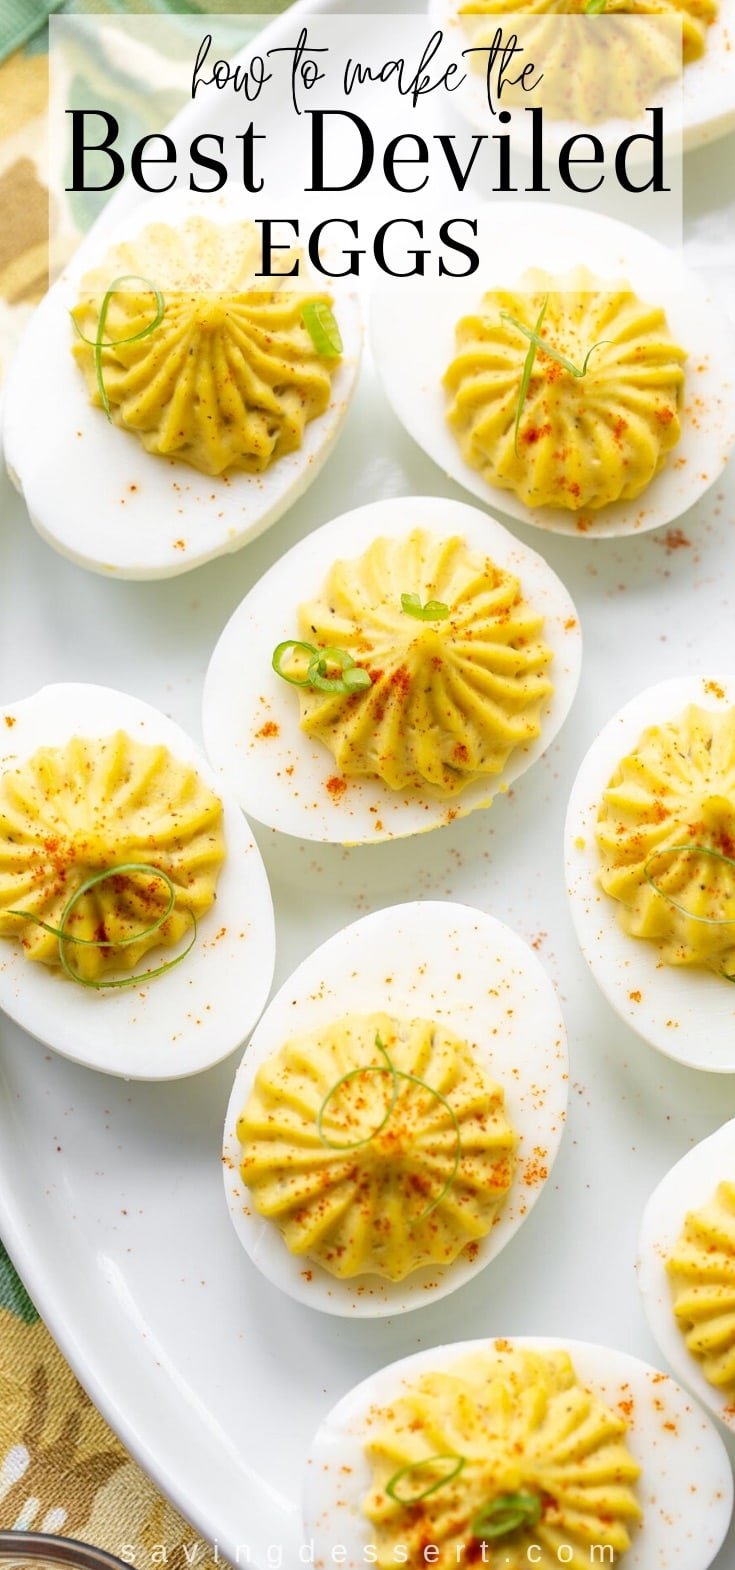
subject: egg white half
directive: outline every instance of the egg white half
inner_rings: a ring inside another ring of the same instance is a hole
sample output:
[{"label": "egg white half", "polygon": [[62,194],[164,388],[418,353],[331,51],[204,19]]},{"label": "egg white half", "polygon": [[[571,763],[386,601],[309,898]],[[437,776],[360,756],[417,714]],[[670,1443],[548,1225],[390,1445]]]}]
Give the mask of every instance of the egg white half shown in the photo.
[{"label": "egg white half", "polygon": [[[371,343],[381,378],[394,411],[411,436],[446,474],[492,509],[553,532],[591,539],[645,532],[667,524],[691,507],[721,474],[735,441],[735,329],[700,277],[685,267],[677,255],[639,230],[598,213],[560,206],[515,202],[505,208],[479,209],[480,254],[493,258],[480,275],[456,285],[445,281],[441,288],[379,289],[373,295],[370,318]],[[541,266],[551,274],[564,274],[582,262],[603,280],[627,280],[641,297],[664,307],[673,337],[688,351],[681,439],[660,473],[638,498],[578,514],[562,508],[528,507],[512,491],[491,486],[465,461],[445,415],[449,404],[441,379],[455,355],[455,326],[463,316],[478,310],[484,293],[497,287],[520,288],[526,269]]]},{"label": "egg white half", "polygon": [[679,1241],[687,1213],[700,1209],[710,1201],[721,1181],[735,1180],[735,1120],[732,1120],[687,1153],[665,1176],[652,1195],[644,1212],[638,1248],[638,1280],[644,1308],[649,1325],[662,1354],[675,1373],[726,1426],[735,1432],[735,1413],[732,1402],[705,1379],[700,1362],[688,1351],[685,1338],[674,1315],[672,1290],[665,1263]]},{"label": "egg white half", "polygon": [[598,812],[604,792],[618,763],[634,748],[646,727],[677,719],[690,703],[717,711],[735,705],[735,675],[709,677],[685,676],[668,680],[646,690],[625,705],[608,723],[586,754],[572,789],[565,827],[566,880],[574,925],[585,959],[608,1001],[631,1028],[662,1053],[689,1066],[714,1072],[735,1072],[735,987],[705,969],[661,964],[658,944],[629,936],[618,923],[619,903],[606,894],[596,881],[600,863],[595,834]]},{"label": "egg white half", "polygon": [[[225,1125],[223,1169],[229,1211],[241,1242],[258,1269],[290,1296],[324,1312],[351,1317],[380,1317],[415,1309],[458,1289],[497,1256],[533,1207],[550,1173],[563,1133],[568,1091],[565,1027],[554,989],[535,955],[515,933],[493,917],[464,905],[425,901],[385,908],[366,916],[327,941],[303,962],[272,1000],[248,1046],[234,1084]],[[508,1117],[520,1136],[514,1180],[491,1234],[448,1267],[424,1267],[397,1284],[370,1274],[340,1282],[310,1258],[291,1255],[274,1224],[256,1213],[239,1173],[241,1149],[236,1133],[237,1120],[248,1099],[259,1066],[291,1038],[351,1013],[384,1011],[404,1019],[421,1018],[439,1021],[475,1047],[478,1060],[504,1089]]]},{"label": "egg white half", "polygon": [[223,793],[203,755],[180,727],[149,704],[115,690],[82,683],[47,686],[31,697],[0,709],[0,772],[16,767],[41,747],[62,747],[75,736],[104,738],[121,729],[138,742],[164,745],[175,758],[192,765],[223,802],[226,857],[218,880],[215,904],[199,922],[196,945],[181,965],[145,985],[104,992],[75,985],[60,972],[25,959],[19,942],[0,939],[0,1008],[21,1027],[60,1054],[89,1067],[126,1078],[159,1080],[183,1077],[210,1067],[235,1050],[243,1042],[265,1004],[273,976],[275,949],[273,908],[265,868],[247,825],[236,804]]},{"label": "egg white half", "polygon": [[[424,832],[487,806],[545,752],[561,727],[574,699],[581,665],[581,635],[577,611],[564,586],[542,558],[517,540],[500,524],[477,509],[443,498],[411,498],[378,501],[340,516],[300,541],[263,576],[235,611],[216,646],[206,678],[203,705],[204,740],[210,758],[247,813],[272,828],[305,839],[351,844],[366,843]],[[342,794],[333,799],[326,785],[335,775],[334,758],[323,744],[301,732],[297,691],[275,674],[270,660],[278,642],[298,635],[298,604],[319,592],[335,560],[360,556],[377,536],[403,537],[421,526],[440,539],[458,535],[472,548],[519,577],[527,602],[545,618],[542,636],[555,655],[549,673],[555,689],[542,710],[540,737],[514,751],[501,775],[472,782],[460,795],[441,801],[427,794],[394,792],[379,779],[350,778]]]},{"label": "egg white half", "polygon": [[[623,1403],[629,1424],[627,1444],[643,1471],[637,1490],[645,1518],[622,1562],[628,1570],[707,1570],[725,1538],[732,1513],[734,1477],[723,1443],[711,1421],[671,1379],[626,1353],[571,1339],[511,1337],[510,1346],[532,1350],[563,1350],[570,1354],[580,1381],[612,1409]],[[428,1370],[449,1371],[456,1362],[493,1344],[490,1340],[473,1340],[424,1351],[386,1367],[357,1386],[334,1407],[318,1429],[308,1458],[304,1507],[304,1539],[315,1546],[315,1564],[331,1564],[334,1544],[345,1545],[347,1556],[338,1560],[345,1570],[365,1570],[365,1546],[371,1542],[371,1524],[361,1517],[361,1503],[370,1488],[371,1470],[364,1453],[370,1409],[398,1399],[405,1387]],[[501,1549],[488,1562],[502,1565]]]},{"label": "egg white half", "polygon": [[195,213],[223,223],[246,217],[242,202],[226,192],[201,197],[177,192],[141,201],[122,220],[97,222],[31,319],[9,372],[4,409],[4,447],[7,466],[39,533],[62,554],[94,571],[127,579],[167,578],[188,571],[222,554],[235,551],[269,527],[312,482],[335,443],[356,385],[362,345],[361,313],[356,294],[337,281],[311,278],[315,288],[330,288],[345,353],[332,379],[332,398],[327,412],[307,424],[301,449],[281,457],[261,474],[205,475],[188,465],[147,452],[135,434],[108,422],[103,410],[90,405],[85,380],[72,354],[74,329],[68,313],[78,300],[80,277],[102,260],[109,247],[132,238],[151,222],[179,224]]}]

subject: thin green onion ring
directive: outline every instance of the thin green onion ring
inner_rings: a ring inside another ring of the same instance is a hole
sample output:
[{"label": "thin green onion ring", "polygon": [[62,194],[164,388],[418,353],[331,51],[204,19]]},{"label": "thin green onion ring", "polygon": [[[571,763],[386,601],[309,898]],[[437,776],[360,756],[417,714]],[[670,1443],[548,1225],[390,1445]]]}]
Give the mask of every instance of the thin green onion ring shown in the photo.
[{"label": "thin green onion ring", "polygon": [[669,856],[683,852],[692,852],[709,857],[730,866],[735,870],[735,860],[720,851],[694,842],[659,848],[650,856],[644,866],[644,875],[648,884],[656,893],[675,909],[690,920],[699,922],[706,925],[735,925],[735,918],[721,918],[701,916],[692,912],[659,887],[649,870],[653,862],[664,856]]},{"label": "thin green onion ring", "polygon": [[[456,1181],[462,1154],[461,1133],[457,1117],[447,1098],[426,1081],[412,1074],[396,1069],[378,1033],[374,1044],[385,1058],[385,1065],[368,1065],[348,1071],[330,1088],[319,1109],[316,1122],[318,1136],[321,1142],[330,1148],[338,1150],[350,1150],[363,1148],[379,1135],[388,1122],[395,1108],[398,1097],[398,1081],[402,1080],[415,1084],[440,1102],[448,1113],[456,1134],[457,1143],[452,1170],[438,1194],[415,1219],[417,1223],[422,1222],[437,1208]],[[341,1086],[366,1073],[391,1074],[393,1079],[393,1092],[389,1106],[380,1124],[366,1137],[348,1144],[336,1143],[327,1139],[323,1132],[323,1119],[328,1103]]]},{"label": "thin green onion ring", "polygon": [[[461,1472],[466,1464],[466,1457],[456,1455],[452,1453],[443,1453],[427,1457],[404,1467],[394,1474],[385,1485],[385,1493],[397,1504],[410,1506],[421,1502],[454,1480]],[[445,1461],[455,1463],[449,1471],[421,1492],[407,1497],[397,1493],[397,1486],[403,1478],[423,1468]]]},{"label": "thin green onion ring", "polygon": [[[644,866],[644,875],[650,887],[673,908],[689,920],[696,921],[706,925],[735,925],[735,918],[720,918],[700,916],[690,911],[659,887],[650,872],[651,864],[662,856],[669,855],[683,851],[701,854],[735,868],[735,859],[727,856],[723,853],[695,842],[659,848],[650,856]],[[716,972],[722,979],[735,984],[735,974],[723,971]]]},{"label": "thin green onion ring", "polygon": [[[342,693],[359,690],[372,685],[369,673],[356,665],[354,658],[346,651],[330,645],[325,648],[316,651],[308,669],[308,682],[314,689],[328,693]],[[329,664],[336,664],[344,675],[338,677],[329,677],[326,673]],[[358,680],[357,671],[361,672]]]},{"label": "thin green onion ring", "polygon": [[485,1541],[494,1541],[511,1534],[522,1527],[534,1527],[541,1518],[542,1508],[540,1496],[527,1490],[499,1495],[480,1509],[470,1524],[470,1531],[473,1537]]},{"label": "thin green onion ring", "polygon": [[[532,376],[538,346],[536,340],[532,338],[524,363],[519,390],[518,401],[516,411],[514,435],[514,451],[517,456],[521,420]],[[544,298],[536,323],[534,331],[537,336],[545,316],[549,301],[548,293]]]},{"label": "thin green onion ring", "polygon": [[329,304],[323,301],[307,301],[302,308],[302,320],[318,355],[324,358],[337,358],[343,352],[343,344],[338,324]]},{"label": "thin green onion ring", "polygon": [[[590,358],[597,349],[610,342],[610,340],[600,340],[593,344],[587,352],[581,368],[558,351],[541,336],[539,330],[540,317],[535,328],[531,329],[521,322],[509,312],[501,311],[500,315],[502,319],[507,321],[529,340],[531,344],[542,351],[576,378],[580,379],[586,376]],[[544,309],[548,302],[549,297],[547,294]]]},{"label": "thin green onion ring", "polygon": [[584,14],[589,15],[596,15],[602,13],[606,10],[607,0],[588,0],[584,7]]},{"label": "thin green onion ring", "polygon": [[[316,1126],[319,1139],[327,1147],[336,1150],[351,1150],[361,1148],[370,1143],[385,1127],[394,1110],[398,1095],[397,1073],[382,1042],[378,1031],[375,1040],[375,1046],[385,1059],[385,1065],[368,1065],[351,1070],[341,1077],[330,1089],[322,1102],[317,1115]],[[365,1138],[353,1142],[342,1143],[329,1140],[323,1132],[323,1119],[329,1102],[343,1084],[367,1073],[390,1074],[393,1084],[392,1096],[386,1113],[378,1127]]]},{"label": "thin green onion ring", "polygon": [[272,656],[272,669],[284,680],[295,686],[306,687],[311,685],[308,675],[303,679],[288,675],[282,668],[282,662],[288,651],[300,651],[309,654],[311,661],[318,651],[312,644],[298,640],[284,640],[277,645]]},{"label": "thin green onion ring", "polygon": [[[63,908],[58,928],[45,922],[31,912],[15,909],[8,910],[5,914],[21,918],[38,926],[58,940],[60,965],[68,977],[77,984],[95,990],[116,990],[139,985],[166,973],[180,964],[190,953],[197,939],[197,920],[193,910],[186,910],[192,920],[192,937],[186,948],[178,955],[164,964],[151,970],[110,981],[98,981],[81,977],[69,964],[65,946],[69,944],[108,949],[122,948],[133,945],[161,930],[174,908],[176,900],[176,887],[168,874],[150,864],[130,862],[107,868],[89,877],[70,896]],[[156,876],[167,886],[169,898],[166,908],[155,921],[129,937],[117,939],[86,939],[67,933],[66,927],[76,906],[85,894],[110,878],[127,875],[131,873],[141,873],[147,877]]]},{"label": "thin green onion ring", "polygon": [[419,593],[401,593],[401,607],[404,613],[408,614],[420,620],[433,621],[444,620],[448,618],[450,614],[449,606],[445,603],[437,600],[428,600],[422,607]]},{"label": "thin green onion ring", "polygon": [[[357,665],[354,659],[347,651],[330,646],[322,650],[307,642],[296,640],[284,640],[276,646],[271,661],[274,671],[284,680],[295,686],[331,693],[344,694],[365,690],[373,684],[368,671]],[[291,651],[300,651],[310,656],[307,672],[303,678],[289,675],[283,668],[283,661]],[[339,677],[327,677],[327,668],[330,663],[338,666],[342,673]]]},{"label": "thin green onion ring", "polygon": [[[82,333],[72,315],[72,320],[78,336],[95,350],[95,365],[97,385],[101,403],[108,420],[112,419],[109,399],[104,383],[102,364],[102,348],[139,341],[153,333],[162,321],[166,309],[163,294],[152,281],[140,275],[121,275],[112,282],[102,299],[95,338],[91,339]],[[128,336],[112,340],[104,340],[104,333],[109,306],[113,295],[120,291],[121,285],[133,282],[145,285],[146,291],[154,295],[156,306],[155,318],[142,329]]]}]

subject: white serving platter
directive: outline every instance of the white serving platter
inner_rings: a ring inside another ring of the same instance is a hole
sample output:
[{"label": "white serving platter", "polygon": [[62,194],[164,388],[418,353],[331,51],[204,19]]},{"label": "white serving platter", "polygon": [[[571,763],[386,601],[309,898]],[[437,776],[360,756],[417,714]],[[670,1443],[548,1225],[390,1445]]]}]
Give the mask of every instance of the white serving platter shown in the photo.
[{"label": "white serving platter", "polygon": [[[245,1257],[228,1218],[221,1176],[221,1136],[237,1061],[178,1084],[128,1085],[65,1062],[4,1021],[0,1025],[0,1230],[40,1311],[92,1397],[135,1456],[221,1555],[255,1570],[267,1570],[270,1545],[282,1546],[284,1567],[296,1564],[304,1462],[311,1437],[328,1411],[350,1387],[389,1361],[444,1342],[493,1334],[568,1336],[618,1347],[654,1364],[661,1359],[642,1314],[633,1272],[639,1219],[652,1189],[677,1160],[732,1113],[733,1084],[662,1060],[606,1004],[584,963],[571,926],[564,888],[562,838],[567,799],[581,759],[603,722],[642,687],[684,667],[701,673],[730,664],[735,606],[733,467],[672,532],[607,543],[544,537],[543,553],[573,594],[586,634],[586,656],[575,713],[543,761],[490,810],[429,836],[360,850],[316,846],[256,830],[271,881],[278,923],[277,986],[322,941],[365,912],[416,897],[475,903],[510,925],[534,947],[563,1004],[571,1045],[570,1124],[554,1172],[538,1205],[493,1271],[418,1313],[370,1323],[318,1316],[266,1283]],[[462,499],[398,427],[368,363],[334,457],[293,511],[242,553],[168,582],[133,584],[93,577],[51,551],[36,534],[8,482],[0,482],[0,701],[12,701],[54,680],[90,680],[125,688],[168,712],[197,739],[204,672],[222,627],[255,581],[294,543],[329,518],[377,497],[440,492]],[[731,140],[695,153],[688,165],[688,250],[726,304],[734,305],[731,195],[723,179],[735,152]],[[715,1567],[732,1570],[735,1530]],[[518,536],[537,550],[540,536],[520,525]],[[275,22],[271,40],[285,37],[285,23]]]}]

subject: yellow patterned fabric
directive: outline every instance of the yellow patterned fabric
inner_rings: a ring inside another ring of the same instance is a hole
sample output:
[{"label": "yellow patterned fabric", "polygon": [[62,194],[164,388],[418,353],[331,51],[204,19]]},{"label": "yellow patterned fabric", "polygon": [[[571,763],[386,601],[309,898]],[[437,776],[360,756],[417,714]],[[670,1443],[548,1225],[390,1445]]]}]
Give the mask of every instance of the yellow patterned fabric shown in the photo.
[{"label": "yellow patterned fabric", "polygon": [[0,1305],[0,1339],[0,1528],[53,1532],[94,1544],[141,1566],[149,1565],[165,1549],[167,1570],[213,1570],[213,1554],[135,1464],[82,1390],[42,1322],[38,1319],[0,1247]]}]

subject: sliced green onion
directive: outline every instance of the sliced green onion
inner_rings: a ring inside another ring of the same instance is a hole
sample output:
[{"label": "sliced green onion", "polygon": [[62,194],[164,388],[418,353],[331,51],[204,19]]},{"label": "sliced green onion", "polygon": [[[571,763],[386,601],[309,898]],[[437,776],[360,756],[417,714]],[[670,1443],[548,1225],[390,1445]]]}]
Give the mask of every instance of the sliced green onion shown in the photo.
[{"label": "sliced green onion", "polygon": [[449,606],[443,602],[436,600],[429,600],[422,606],[419,593],[401,593],[401,607],[404,612],[420,620],[435,621],[447,619],[450,614]]},{"label": "sliced green onion", "polygon": [[650,871],[652,863],[665,856],[689,852],[709,857],[735,869],[735,860],[723,853],[695,842],[660,848],[649,857],[644,867],[644,875],[648,883],[655,892],[676,910],[690,920],[709,925],[735,925],[735,918],[724,917],[720,918],[703,916],[693,913],[658,886]]},{"label": "sliced green onion", "polygon": [[[344,693],[369,687],[372,683],[369,673],[356,665],[354,658],[345,650],[330,646],[322,650],[316,651],[308,670],[308,680],[310,685],[317,690],[329,693]],[[327,673],[329,665],[337,665],[343,674],[338,677],[330,677]]]},{"label": "sliced green onion", "polygon": [[[137,342],[153,333],[163,319],[165,308],[164,296],[151,280],[139,275],[122,275],[113,281],[103,297],[98,319],[96,337],[92,340],[84,335],[72,317],[78,336],[95,349],[95,364],[97,385],[101,403],[108,420],[112,420],[109,398],[104,384],[102,362],[102,348]],[[154,294],[156,309],[154,319],[142,329],[128,336],[111,340],[105,340],[104,334],[109,307],[112,297],[121,290],[122,285],[135,283],[144,285],[146,291]]]},{"label": "sliced green onion", "polygon": [[[454,1162],[450,1173],[438,1194],[416,1218],[416,1223],[425,1220],[440,1204],[455,1182],[462,1154],[461,1133],[457,1117],[447,1098],[424,1080],[412,1074],[396,1069],[378,1034],[374,1043],[385,1059],[385,1065],[368,1065],[351,1070],[341,1077],[329,1090],[317,1113],[317,1132],[321,1141],[330,1148],[344,1150],[361,1148],[371,1143],[384,1129],[395,1108],[398,1096],[398,1081],[402,1080],[414,1084],[427,1092],[443,1105],[448,1113],[456,1134],[456,1148]],[[350,1144],[334,1143],[325,1137],[322,1130],[323,1118],[329,1102],[341,1086],[367,1073],[385,1074],[390,1073],[393,1079],[393,1091],[389,1107],[378,1127],[367,1136]]]},{"label": "sliced green onion", "polygon": [[536,1526],[542,1515],[541,1499],[538,1494],[524,1491],[499,1495],[480,1509],[470,1524],[470,1531],[473,1537],[486,1541],[494,1541],[511,1534],[523,1527],[530,1528]]},{"label": "sliced green onion", "polygon": [[[392,1115],[398,1095],[398,1077],[378,1032],[375,1039],[375,1046],[385,1059],[385,1065],[368,1065],[351,1070],[342,1076],[330,1089],[322,1102],[317,1115],[316,1125],[319,1139],[328,1148],[336,1150],[351,1150],[361,1148],[370,1143],[383,1129]],[[356,1141],[346,1143],[332,1141],[323,1133],[323,1120],[329,1103],[342,1086],[356,1078],[370,1073],[391,1075],[393,1084],[392,1095],[386,1112],[380,1124],[366,1137]]]},{"label": "sliced green onion", "polygon": [[584,7],[584,14],[591,15],[596,15],[604,12],[606,8],[607,0],[588,0]]},{"label": "sliced green onion", "polygon": [[308,674],[302,678],[288,674],[283,668],[283,661],[293,653],[299,652],[309,655],[309,665],[313,658],[318,654],[318,650],[311,644],[295,640],[285,640],[277,645],[272,655],[272,667],[281,678],[293,685],[305,687],[312,685]]},{"label": "sliced green onion", "polygon": [[[576,378],[583,378],[587,373],[590,358],[595,351],[611,340],[601,340],[592,345],[588,351],[581,367],[577,366],[540,335],[539,330],[540,317],[534,329],[529,328],[510,313],[502,311],[500,315],[526,337],[535,348],[541,350],[565,369]],[[544,306],[544,311],[548,300],[548,294]]]},{"label": "sliced green onion", "polygon": [[[531,342],[524,363],[519,390],[515,421],[514,449],[517,456],[521,420],[533,372],[538,344],[535,338]],[[548,293],[544,298],[536,323],[534,331],[538,336],[548,306],[549,298]]]},{"label": "sliced green onion", "polygon": [[372,680],[368,672],[362,667],[353,666],[348,668],[344,671],[343,680],[344,684],[348,691],[354,691],[363,690],[372,685]]},{"label": "sliced green onion", "polygon": [[[730,866],[735,870],[735,860],[712,848],[694,842],[668,847],[662,847],[650,856],[644,866],[644,875],[651,888],[664,900],[687,919],[707,925],[717,926],[735,925],[735,918],[722,918],[701,916],[692,912],[659,887],[650,871],[652,863],[661,857],[683,852],[690,852],[706,856]],[[735,983],[735,974],[723,971],[716,972],[721,978],[731,983]]]},{"label": "sliced green onion", "polygon": [[[197,921],[194,911],[187,911],[192,921],[192,934],[190,942],[180,954],[158,967],[114,980],[104,981],[82,978],[70,965],[66,951],[67,944],[106,949],[124,948],[138,943],[143,939],[160,931],[173,910],[176,902],[176,887],[168,874],[150,864],[130,862],[104,869],[88,878],[71,895],[63,909],[58,928],[50,925],[31,912],[14,909],[5,913],[33,923],[57,938],[60,964],[66,975],[77,984],[96,990],[116,990],[139,985],[166,973],[180,964],[192,950],[197,938]],[[165,909],[152,923],[130,936],[117,939],[89,939],[78,937],[66,931],[71,916],[84,895],[111,878],[128,875],[134,873],[160,879],[168,888],[168,902]]]},{"label": "sliced green onion", "polygon": [[[404,1505],[413,1505],[421,1502],[446,1486],[458,1476],[466,1464],[466,1458],[449,1453],[434,1455],[404,1467],[394,1474],[385,1486],[385,1492],[394,1502]],[[449,1469],[419,1492],[399,1493],[398,1486],[403,1480],[429,1468],[434,1468],[443,1463],[450,1463]]]},{"label": "sliced green onion", "polygon": [[[272,667],[280,677],[291,684],[331,693],[345,694],[367,689],[373,684],[368,671],[356,665],[354,658],[345,650],[329,647],[321,650],[309,643],[296,640],[285,640],[277,645],[272,657]],[[284,668],[284,662],[294,653],[301,653],[310,656],[305,676],[289,675]],[[330,677],[327,673],[330,665],[338,665],[342,675]]]},{"label": "sliced green onion", "polygon": [[302,307],[302,319],[316,351],[322,358],[336,358],[342,353],[343,343],[336,319],[329,305],[322,301],[309,301]]}]

